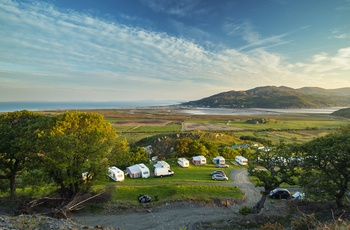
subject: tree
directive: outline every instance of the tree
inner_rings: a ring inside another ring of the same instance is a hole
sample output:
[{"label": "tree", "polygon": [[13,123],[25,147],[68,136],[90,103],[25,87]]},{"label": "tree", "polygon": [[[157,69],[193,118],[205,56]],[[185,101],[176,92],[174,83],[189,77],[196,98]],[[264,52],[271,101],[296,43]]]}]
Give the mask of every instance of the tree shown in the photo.
[{"label": "tree", "polygon": [[105,174],[108,161],[106,157],[114,144],[117,136],[111,124],[105,121],[102,115],[94,113],[70,112],[66,112],[53,118],[50,130],[44,137],[45,145],[44,152],[45,156],[44,159],[45,169],[53,179],[60,187],[60,192],[62,197],[70,198],[79,192],[87,190],[91,182],[97,178],[100,174]]},{"label": "tree", "polygon": [[302,148],[305,152],[305,156],[304,175],[306,176],[301,177],[301,183],[305,191],[309,196],[313,195],[319,198],[330,198],[335,199],[338,207],[344,207],[343,200],[344,196],[350,189],[350,126],[342,128],[340,131],[323,137],[317,138],[303,145]]},{"label": "tree", "polygon": [[208,155],[207,153],[206,157],[211,158],[213,158],[219,155],[218,146],[214,142],[204,141],[202,142],[208,151]]},{"label": "tree", "polygon": [[190,144],[193,140],[189,138],[184,138],[177,140],[175,143],[174,148],[177,153],[177,156],[180,157],[190,156],[189,151],[189,146]]},{"label": "tree", "polygon": [[39,146],[37,143],[37,133],[41,126],[44,119],[43,115],[24,110],[22,111],[11,112],[0,116],[0,179],[8,180],[10,185],[10,194],[13,199],[16,195],[16,177],[18,173],[30,166],[29,162],[34,158],[38,158]]},{"label": "tree", "polygon": [[204,155],[202,156],[207,157],[209,153],[209,152],[205,146],[205,145],[200,142],[201,141],[196,140],[192,141],[189,145],[189,150],[190,156],[200,155]]},{"label": "tree", "polygon": [[239,152],[238,151],[231,148],[231,147],[226,146],[220,149],[220,155],[227,159],[235,159],[235,157],[239,155]]},{"label": "tree", "polygon": [[253,208],[252,213],[255,214],[259,213],[263,206],[269,193],[274,189],[278,187],[283,183],[286,183],[292,185],[296,184],[295,178],[299,175],[300,171],[300,158],[298,152],[294,152],[292,146],[288,145],[281,141],[276,147],[272,147],[270,151],[261,151],[251,152],[249,158],[248,170],[249,174],[257,179],[257,186],[265,187],[261,198]]},{"label": "tree", "polygon": [[130,148],[129,144],[125,138],[124,140],[120,140],[116,142],[116,144],[113,148],[111,152],[110,161],[112,164],[117,166],[121,168],[125,168],[130,165],[132,164],[132,160],[133,160],[130,152]]}]

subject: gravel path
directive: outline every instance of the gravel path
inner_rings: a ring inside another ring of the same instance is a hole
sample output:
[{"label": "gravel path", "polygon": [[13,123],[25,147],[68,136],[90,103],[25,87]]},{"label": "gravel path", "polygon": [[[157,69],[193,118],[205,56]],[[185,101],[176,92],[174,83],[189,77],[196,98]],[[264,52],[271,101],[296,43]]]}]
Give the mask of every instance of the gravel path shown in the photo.
[{"label": "gravel path", "polygon": [[99,226],[119,228],[127,230],[131,229],[135,230],[142,229],[154,229],[165,230],[180,229],[186,227],[187,230],[195,229],[196,223],[203,221],[210,221],[230,219],[236,214],[242,205],[252,206],[254,204],[260,199],[260,191],[249,181],[247,170],[245,169],[231,171],[230,176],[232,183],[229,184],[232,186],[237,186],[246,193],[246,200],[243,204],[227,207],[220,207],[204,206],[183,202],[158,206],[141,213],[133,213],[113,215],[89,214],[76,214],[70,219],[80,224],[91,226]]}]

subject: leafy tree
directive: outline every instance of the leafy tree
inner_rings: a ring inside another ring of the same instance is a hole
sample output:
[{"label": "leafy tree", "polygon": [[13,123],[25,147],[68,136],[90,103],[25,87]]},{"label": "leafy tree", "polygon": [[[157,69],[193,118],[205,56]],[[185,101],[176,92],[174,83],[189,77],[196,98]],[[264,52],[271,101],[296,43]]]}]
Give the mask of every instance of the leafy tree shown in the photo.
[{"label": "leafy tree", "polygon": [[269,193],[274,189],[278,187],[283,183],[286,183],[292,185],[296,184],[295,178],[299,175],[300,171],[300,162],[299,153],[294,152],[291,145],[287,145],[283,142],[280,142],[277,146],[273,148],[269,151],[261,151],[251,152],[249,158],[248,169],[249,175],[255,177],[257,180],[257,186],[261,186],[264,188],[261,199],[254,205],[252,213],[259,213],[264,204]]},{"label": "leafy tree", "polygon": [[189,147],[191,142],[193,141],[189,138],[184,138],[177,140],[175,143],[174,148],[177,153],[177,156],[180,157],[186,157],[184,156],[191,157]]},{"label": "leafy tree", "polygon": [[[108,162],[106,158],[115,142],[116,134],[110,123],[106,122],[102,115],[93,113],[71,112],[66,112],[53,118],[49,133],[44,134],[45,147],[44,151],[45,155],[44,159],[45,169],[53,179],[60,187],[60,192],[62,197],[71,197],[77,193],[88,189],[92,181],[96,179],[100,175],[105,173]],[[85,181],[82,177],[83,172]]]},{"label": "leafy tree", "polygon": [[218,146],[214,142],[204,141],[202,142],[205,147],[208,151],[208,152],[206,157],[211,158],[213,158],[219,155]]},{"label": "leafy tree", "polygon": [[118,167],[122,168],[126,168],[127,166],[131,165],[133,160],[130,151],[130,146],[126,139],[122,140],[120,140],[116,142],[116,144],[112,150],[111,153],[110,159],[110,163],[117,166]]},{"label": "leafy tree", "polygon": [[149,161],[149,157],[144,147],[136,147],[131,150],[132,163],[135,164],[140,163],[144,163]]},{"label": "leafy tree", "polygon": [[227,159],[235,159],[236,156],[240,155],[238,151],[233,149],[230,147],[224,146],[226,147],[221,148],[219,152],[220,152],[220,155]]},{"label": "leafy tree", "polygon": [[189,146],[189,155],[192,156],[199,155],[203,155],[205,157],[210,157],[209,155],[209,151],[207,149],[204,144],[197,140],[195,140],[191,142]]},{"label": "leafy tree", "polygon": [[29,162],[34,158],[38,158],[39,147],[37,143],[37,132],[40,128],[44,119],[43,115],[24,110],[22,111],[11,112],[0,116],[0,179],[9,180],[11,197],[14,198],[16,195],[16,177],[18,173],[30,166]]},{"label": "leafy tree", "polygon": [[301,177],[301,183],[308,195],[313,195],[319,198],[330,198],[335,199],[338,207],[344,207],[343,200],[344,196],[350,189],[350,125],[343,128],[338,132],[322,137],[313,140],[303,145],[302,148],[306,153],[305,158],[304,175],[306,176]]}]

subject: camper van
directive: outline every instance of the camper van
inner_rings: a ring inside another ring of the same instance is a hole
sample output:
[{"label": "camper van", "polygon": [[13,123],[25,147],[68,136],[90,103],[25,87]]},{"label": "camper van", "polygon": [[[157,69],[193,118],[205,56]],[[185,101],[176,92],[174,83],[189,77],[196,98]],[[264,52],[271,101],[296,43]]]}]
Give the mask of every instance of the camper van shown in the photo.
[{"label": "camper van", "polygon": [[242,156],[236,156],[235,160],[238,164],[243,165],[247,165],[248,164],[248,160]]},{"label": "camper van", "polygon": [[120,181],[124,181],[124,172],[116,167],[114,166],[108,168],[108,175],[107,173],[108,177],[109,177],[113,180],[117,182]]},{"label": "camper van", "polygon": [[177,164],[178,163],[181,167],[185,168],[189,167],[189,161],[185,158],[178,158]]},{"label": "camper van", "polygon": [[154,168],[154,176],[157,177],[169,176],[173,176],[174,174],[174,172],[168,168],[163,168],[157,167],[159,168]]}]

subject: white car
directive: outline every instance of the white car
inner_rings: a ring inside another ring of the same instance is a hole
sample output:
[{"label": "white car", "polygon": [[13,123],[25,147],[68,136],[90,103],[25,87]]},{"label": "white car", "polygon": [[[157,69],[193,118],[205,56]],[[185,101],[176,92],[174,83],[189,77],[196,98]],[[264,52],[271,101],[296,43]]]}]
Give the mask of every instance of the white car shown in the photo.
[{"label": "white car", "polygon": [[213,180],[228,180],[228,177],[226,175],[218,174],[213,174],[212,177]]}]

